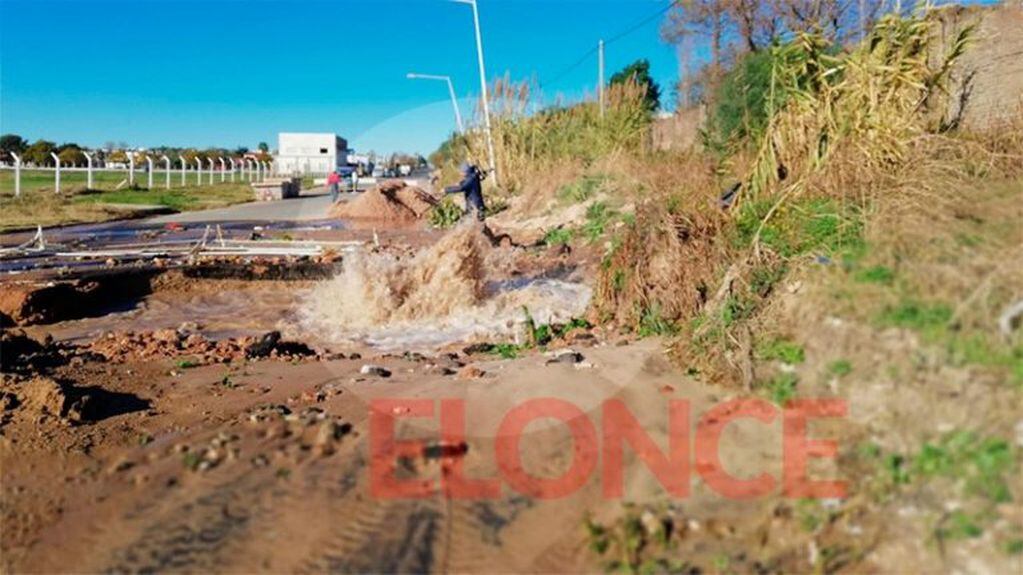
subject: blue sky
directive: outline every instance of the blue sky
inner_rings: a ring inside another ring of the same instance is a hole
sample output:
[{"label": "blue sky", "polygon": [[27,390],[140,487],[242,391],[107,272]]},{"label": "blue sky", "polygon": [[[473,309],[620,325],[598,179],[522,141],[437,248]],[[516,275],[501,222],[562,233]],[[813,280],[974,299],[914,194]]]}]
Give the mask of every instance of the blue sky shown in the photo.
[{"label": "blue sky", "polygon": [[[0,132],[96,146],[110,141],[139,146],[255,146],[260,140],[275,146],[277,131],[337,131],[358,150],[431,152],[455,125],[444,83],[406,80],[407,71],[452,75],[466,116],[471,115],[479,88],[470,6],[439,0],[0,0]],[[573,99],[595,89],[597,64],[595,53],[567,72],[602,37],[611,38],[664,9],[668,0],[479,0],[488,77],[538,78],[548,101],[560,92]],[[608,74],[641,57],[649,59],[668,100],[678,67],[674,49],[660,42],[659,17],[607,47]]]}]

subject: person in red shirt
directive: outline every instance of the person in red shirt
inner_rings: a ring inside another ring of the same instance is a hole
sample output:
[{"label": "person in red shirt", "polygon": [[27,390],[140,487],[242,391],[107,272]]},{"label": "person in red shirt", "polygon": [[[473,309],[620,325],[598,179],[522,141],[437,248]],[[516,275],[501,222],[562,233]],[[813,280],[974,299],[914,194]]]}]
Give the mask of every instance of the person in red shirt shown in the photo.
[{"label": "person in red shirt", "polygon": [[339,186],[341,179],[339,170],[335,170],[330,173],[327,178],[327,182],[331,197],[332,202],[337,202],[339,194]]}]

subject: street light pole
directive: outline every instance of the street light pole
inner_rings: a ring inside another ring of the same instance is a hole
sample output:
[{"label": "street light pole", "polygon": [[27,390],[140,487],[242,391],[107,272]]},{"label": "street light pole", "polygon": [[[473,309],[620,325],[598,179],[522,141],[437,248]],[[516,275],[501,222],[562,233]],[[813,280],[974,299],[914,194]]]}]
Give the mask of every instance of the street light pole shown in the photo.
[{"label": "street light pole", "polygon": [[598,94],[600,117],[603,118],[605,113],[605,85],[604,81],[605,71],[605,54],[604,49],[605,45],[603,40],[601,39],[598,45]]},{"label": "street light pole", "polygon": [[488,149],[490,168],[494,175],[495,184],[499,184],[498,174],[495,157],[489,109],[489,101],[487,83],[485,68],[477,2],[476,0],[453,0],[454,2],[466,4],[472,6],[477,52],[480,80],[481,86],[482,104],[484,115],[484,126]]},{"label": "street light pole", "polygon": [[445,76],[413,73],[409,73],[406,78],[413,79],[421,79],[445,81],[447,84],[454,111],[457,126],[459,134],[464,134],[464,127],[459,106],[450,76]]}]

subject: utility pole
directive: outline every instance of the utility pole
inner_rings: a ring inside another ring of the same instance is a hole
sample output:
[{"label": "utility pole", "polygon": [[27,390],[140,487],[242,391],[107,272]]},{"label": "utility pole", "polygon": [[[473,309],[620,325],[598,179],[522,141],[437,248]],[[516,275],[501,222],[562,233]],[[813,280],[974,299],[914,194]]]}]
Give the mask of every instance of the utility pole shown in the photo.
[{"label": "utility pole", "polygon": [[605,112],[605,45],[603,40],[601,39],[598,44],[598,96],[600,116],[603,119]]},{"label": "utility pole", "polygon": [[496,163],[491,127],[487,81],[486,76],[479,18],[478,8],[476,0],[453,0],[456,2],[470,5],[472,9],[475,33],[481,89],[482,104],[484,116],[484,126],[488,149],[490,168],[494,176],[495,185],[499,185],[499,178]]}]

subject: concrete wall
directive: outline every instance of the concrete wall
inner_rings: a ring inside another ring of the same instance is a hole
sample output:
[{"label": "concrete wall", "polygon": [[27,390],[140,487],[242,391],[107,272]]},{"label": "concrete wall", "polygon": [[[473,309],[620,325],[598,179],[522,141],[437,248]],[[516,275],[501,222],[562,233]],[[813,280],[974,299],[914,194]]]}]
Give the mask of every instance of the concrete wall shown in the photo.
[{"label": "concrete wall", "polygon": [[938,32],[947,46],[961,30],[968,25],[976,25],[972,43],[952,73],[951,100],[946,116],[959,119],[959,126],[971,130],[984,130],[1020,118],[1023,111],[1023,6],[1015,3],[994,7],[945,7]]},{"label": "concrete wall", "polygon": [[705,105],[700,107],[681,110],[666,118],[658,118],[654,123],[651,130],[652,146],[657,150],[686,150],[699,146],[699,131],[705,121],[706,113]]}]

